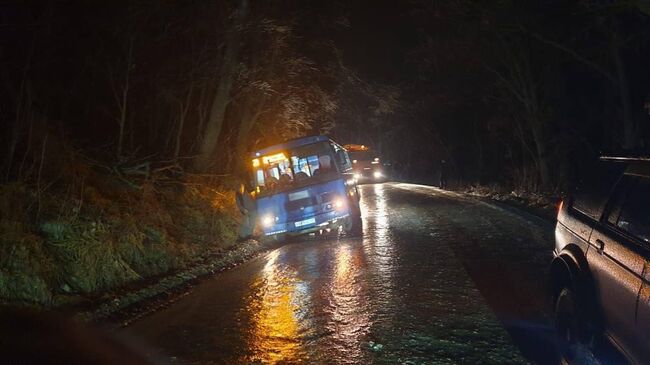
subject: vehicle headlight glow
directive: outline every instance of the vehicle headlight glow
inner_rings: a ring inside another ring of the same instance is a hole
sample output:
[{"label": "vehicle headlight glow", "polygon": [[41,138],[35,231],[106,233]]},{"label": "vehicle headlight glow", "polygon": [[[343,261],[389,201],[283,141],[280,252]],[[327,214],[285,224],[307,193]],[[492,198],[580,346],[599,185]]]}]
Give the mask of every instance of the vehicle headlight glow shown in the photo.
[{"label": "vehicle headlight glow", "polygon": [[383,175],[381,171],[374,171],[373,173],[373,177],[377,179],[382,177]]},{"label": "vehicle headlight glow", "polygon": [[336,209],[340,209],[344,207],[344,200],[341,198],[336,198],[333,202],[333,207]]},{"label": "vehicle headlight glow", "polygon": [[352,176],[354,176],[354,178],[358,180],[362,178],[362,175],[360,173],[356,173]]},{"label": "vehicle headlight glow", "polygon": [[264,216],[261,219],[262,226],[267,227],[268,227],[272,226],[276,219],[277,218],[272,215],[269,214]]}]

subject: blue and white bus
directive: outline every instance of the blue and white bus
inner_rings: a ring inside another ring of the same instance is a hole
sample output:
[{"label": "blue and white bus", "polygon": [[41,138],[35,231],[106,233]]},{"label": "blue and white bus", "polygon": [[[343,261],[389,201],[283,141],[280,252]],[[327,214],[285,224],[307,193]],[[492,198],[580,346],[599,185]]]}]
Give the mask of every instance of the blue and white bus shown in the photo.
[{"label": "blue and white bus", "polygon": [[257,207],[258,223],[265,235],[280,239],[288,235],[296,235],[315,232],[330,231],[341,227],[348,232],[352,232],[360,228],[359,192],[352,171],[352,164],[346,149],[325,136],[311,136],[290,140],[284,143],[265,148],[253,153],[251,164],[255,199]]}]

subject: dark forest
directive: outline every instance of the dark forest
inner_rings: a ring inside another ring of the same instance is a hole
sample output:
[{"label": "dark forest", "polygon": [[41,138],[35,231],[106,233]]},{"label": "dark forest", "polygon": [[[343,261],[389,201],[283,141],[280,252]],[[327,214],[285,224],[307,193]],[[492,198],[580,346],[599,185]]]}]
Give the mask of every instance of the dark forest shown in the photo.
[{"label": "dark forest", "polygon": [[508,1],[487,3],[471,1],[407,1],[397,8],[385,2],[309,2],[142,2],[111,4],[67,1],[2,5],[2,107],[5,123],[3,181],[33,180],[38,171],[40,153],[48,138],[110,166],[126,170],[142,168],[144,162],[155,168],[174,166],[180,171],[225,174],[240,171],[246,152],[294,136],[325,133],[345,143],[364,143],[375,146],[404,178],[426,179],[437,173],[443,160],[452,179],[460,184],[497,184],[515,188],[551,191],[563,190],[575,167],[605,152],[642,148],[647,137],[649,72],[643,54],[648,53],[648,8],[639,2],[543,1]]}]

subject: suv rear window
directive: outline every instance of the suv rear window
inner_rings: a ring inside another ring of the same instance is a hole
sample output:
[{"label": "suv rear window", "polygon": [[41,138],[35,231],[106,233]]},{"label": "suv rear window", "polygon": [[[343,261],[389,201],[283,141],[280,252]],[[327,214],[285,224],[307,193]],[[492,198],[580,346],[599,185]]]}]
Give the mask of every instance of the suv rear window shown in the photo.
[{"label": "suv rear window", "polygon": [[605,204],[614,185],[621,176],[625,168],[625,164],[616,163],[614,164],[602,164],[596,169],[582,178],[578,186],[573,193],[573,200],[572,207],[578,211],[596,220],[599,220]]},{"label": "suv rear window", "polygon": [[646,243],[650,243],[650,215],[648,210],[650,209],[650,179],[645,178],[641,178],[631,189],[628,193],[622,208],[616,224],[619,228]]}]

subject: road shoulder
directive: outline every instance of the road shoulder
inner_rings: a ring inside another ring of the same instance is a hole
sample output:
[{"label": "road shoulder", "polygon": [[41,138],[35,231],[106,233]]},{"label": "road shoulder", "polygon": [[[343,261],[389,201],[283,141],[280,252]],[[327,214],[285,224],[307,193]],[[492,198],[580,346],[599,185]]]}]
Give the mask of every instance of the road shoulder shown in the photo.
[{"label": "road shoulder", "polygon": [[151,279],[138,285],[109,293],[103,296],[103,300],[94,303],[87,309],[78,312],[73,316],[79,320],[118,327],[125,326],[137,319],[167,306],[186,294],[196,284],[207,277],[232,268],[244,263],[277,246],[277,243],[262,243],[255,240],[248,240],[215,255],[193,266],[159,277]]}]

